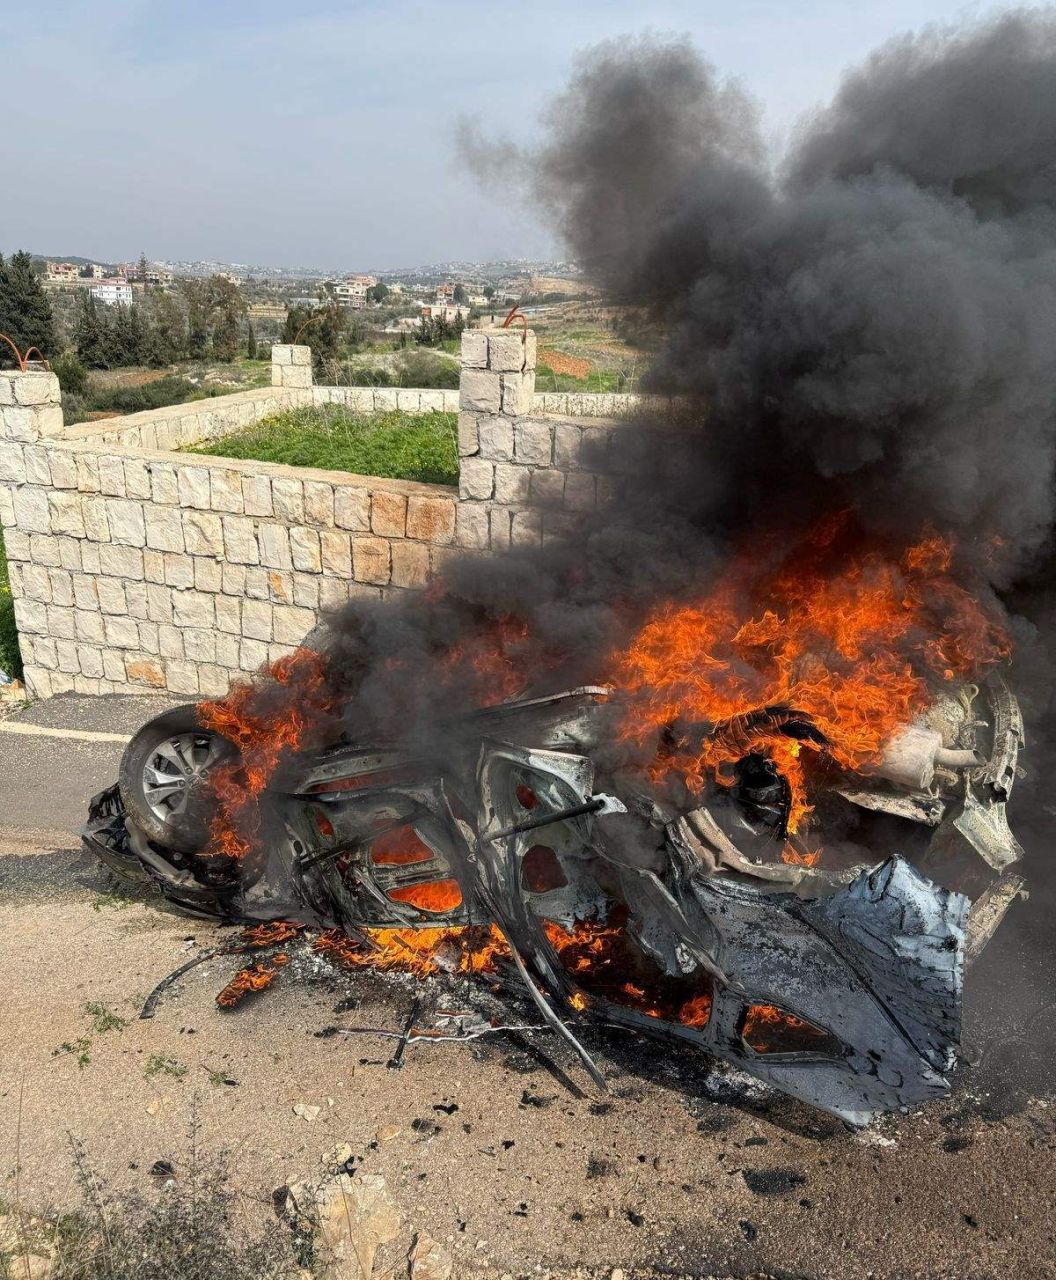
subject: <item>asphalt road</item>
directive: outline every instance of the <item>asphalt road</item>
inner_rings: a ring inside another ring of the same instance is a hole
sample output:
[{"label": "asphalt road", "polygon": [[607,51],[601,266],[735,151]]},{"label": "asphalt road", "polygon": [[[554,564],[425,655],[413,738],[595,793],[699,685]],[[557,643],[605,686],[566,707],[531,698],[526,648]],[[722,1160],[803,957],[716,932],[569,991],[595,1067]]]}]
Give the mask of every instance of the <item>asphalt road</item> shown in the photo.
[{"label": "asphalt road", "polygon": [[[207,1151],[228,1150],[238,1184],[263,1213],[276,1186],[320,1171],[324,1154],[347,1142],[360,1169],[385,1176],[404,1226],[384,1265],[400,1276],[413,1233],[427,1229],[455,1258],[455,1276],[609,1276],[616,1266],[633,1276],[957,1278],[1056,1277],[1056,1098],[1032,1077],[1010,1090],[981,1072],[962,1074],[950,1099],[859,1133],[719,1070],[697,1055],[594,1035],[589,1044],[608,1080],[608,1093],[598,1093],[563,1048],[544,1035],[496,1037],[473,1046],[413,1046],[399,1071],[390,1070],[391,1040],[339,1033],[355,1026],[400,1028],[417,996],[425,1020],[437,1006],[481,1001],[480,989],[334,972],[312,957],[297,958],[277,987],[233,1014],[220,1013],[212,999],[239,963],[224,957],[199,966],[166,995],[153,1021],[136,1018],[144,997],[163,976],[231,932],[170,913],[155,898],[131,899],[78,852],[76,836],[89,795],[112,780],[125,736],[168,703],[158,699],[86,699],[60,697],[0,722],[0,1199],[10,1198],[16,1164],[21,1164],[20,1197],[34,1207],[65,1207],[77,1201],[66,1132],[80,1138],[101,1175],[148,1193],[153,1161],[186,1162],[192,1113]],[[116,1013],[126,1024],[100,1032],[88,1004]],[[1026,967],[1035,953],[1009,944],[998,963]],[[998,1001],[1000,971],[979,1000]],[[320,1110],[310,1121],[293,1112],[301,1103]]]}]

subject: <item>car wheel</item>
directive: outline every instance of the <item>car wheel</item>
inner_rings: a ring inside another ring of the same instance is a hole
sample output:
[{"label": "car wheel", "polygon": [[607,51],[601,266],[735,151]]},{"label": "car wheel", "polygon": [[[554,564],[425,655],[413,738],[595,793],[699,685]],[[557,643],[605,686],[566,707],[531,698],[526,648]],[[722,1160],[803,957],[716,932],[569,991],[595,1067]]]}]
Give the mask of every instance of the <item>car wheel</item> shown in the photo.
[{"label": "car wheel", "polygon": [[238,759],[237,748],[226,738],[200,725],[194,704],[173,709],[155,718],[137,732],[123,754],[119,774],[120,797],[130,818],[151,841],[179,852],[196,853],[206,846],[215,805],[208,783],[215,768]]}]

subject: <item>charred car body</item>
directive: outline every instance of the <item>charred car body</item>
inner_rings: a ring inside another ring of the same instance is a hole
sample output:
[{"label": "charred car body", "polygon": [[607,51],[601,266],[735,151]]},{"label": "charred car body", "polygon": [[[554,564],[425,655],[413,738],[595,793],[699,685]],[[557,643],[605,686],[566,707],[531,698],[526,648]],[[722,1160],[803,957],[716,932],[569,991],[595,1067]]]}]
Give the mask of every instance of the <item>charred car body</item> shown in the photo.
[{"label": "charred car body", "polygon": [[[208,855],[212,773],[238,754],[187,706],[157,718],[137,733],[124,755],[119,783],[92,800],[85,845],[116,872],[155,884],[169,901],[188,912],[238,921],[296,920],[364,940],[373,929],[489,926],[501,932],[516,968],[549,1022],[579,1047],[572,1028],[584,1017],[697,1047],[853,1124],[946,1092],[959,1038],[962,968],[979,954],[1024,883],[1013,868],[1022,855],[1004,814],[1023,737],[1019,706],[999,675],[942,695],[892,742],[869,775],[835,776],[817,803],[818,848],[811,851],[787,839],[787,786],[765,758],[747,751],[733,784],[674,801],[613,765],[605,750],[611,726],[612,691],[591,686],[490,708],[463,718],[442,768],[394,748],[344,742],[288,760],[261,797],[260,834],[254,855],[238,863]],[[819,738],[809,722],[791,708],[766,708],[767,720],[792,737]]]}]

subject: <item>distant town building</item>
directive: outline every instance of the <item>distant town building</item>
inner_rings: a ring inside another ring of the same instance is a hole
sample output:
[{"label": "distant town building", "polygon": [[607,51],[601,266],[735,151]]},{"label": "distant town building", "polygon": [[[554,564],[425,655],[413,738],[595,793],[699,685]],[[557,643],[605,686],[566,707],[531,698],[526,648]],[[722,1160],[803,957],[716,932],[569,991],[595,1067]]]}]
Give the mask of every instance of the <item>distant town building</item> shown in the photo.
[{"label": "distant town building", "polygon": [[174,281],[174,274],[155,265],[152,265],[147,267],[145,283],[154,286],[164,288],[171,287]]},{"label": "distant town building", "polygon": [[470,314],[470,310],[468,306],[442,301],[435,301],[430,303],[424,303],[421,308],[421,318],[426,319],[435,319],[442,318],[449,323],[453,323],[460,318],[467,320]]},{"label": "distant town building", "polygon": [[126,279],[120,278],[102,280],[91,286],[90,293],[93,298],[105,305],[131,305],[133,301],[133,287]]},{"label": "distant town building", "polygon": [[242,283],[242,278],[232,273],[224,271],[215,273],[218,278],[227,282],[235,286],[240,286]]},{"label": "distant town building", "polygon": [[[367,291],[377,282],[371,277],[351,277],[344,280],[337,280],[324,282],[324,288],[330,293],[337,305],[347,309],[358,310],[365,308]],[[368,280],[373,282],[368,285]]]},{"label": "distant town building", "polygon": [[437,285],[435,293],[435,296],[438,303],[449,302],[453,300],[455,288],[455,284],[449,281]]},{"label": "distant town building", "polygon": [[107,276],[107,269],[102,265],[93,263],[88,266],[88,277],[97,280],[105,279]]},{"label": "distant town building", "polygon": [[65,282],[75,282],[80,276],[80,268],[77,264],[65,262],[57,262],[47,261],[45,269],[45,279],[50,282],[60,283]]}]

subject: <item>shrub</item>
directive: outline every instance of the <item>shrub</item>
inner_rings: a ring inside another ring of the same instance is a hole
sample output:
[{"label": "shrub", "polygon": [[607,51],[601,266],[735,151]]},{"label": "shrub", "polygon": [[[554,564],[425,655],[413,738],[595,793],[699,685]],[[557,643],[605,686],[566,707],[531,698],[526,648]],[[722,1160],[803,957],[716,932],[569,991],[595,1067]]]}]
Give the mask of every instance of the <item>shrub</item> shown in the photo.
[{"label": "shrub", "polygon": [[398,385],[404,387],[436,388],[441,389],[457,389],[459,385],[459,364],[434,350],[419,349],[402,351],[397,358],[398,376]]},{"label": "shrub", "polygon": [[355,414],[340,406],[328,405],[315,408],[298,409],[269,417],[245,431],[190,450],[198,453],[344,471],[349,473],[454,485],[458,481],[457,414],[436,412],[415,416],[396,411],[369,415]]},{"label": "shrub", "polygon": [[57,375],[63,396],[69,395],[80,396],[84,394],[88,385],[88,371],[76,354],[70,353],[60,357],[51,363],[52,372]]},{"label": "shrub", "polygon": [[308,1258],[298,1256],[297,1239],[273,1217],[249,1222],[230,1183],[225,1161],[200,1162],[192,1152],[186,1169],[165,1180],[160,1190],[150,1197],[109,1188],[87,1165],[82,1149],[74,1143],[74,1155],[82,1198],[82,1209],[59,1220],[54,1227],[52,1280],[288,1280]]}]

